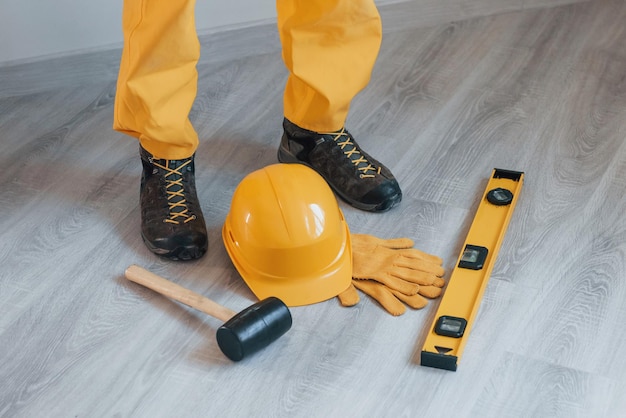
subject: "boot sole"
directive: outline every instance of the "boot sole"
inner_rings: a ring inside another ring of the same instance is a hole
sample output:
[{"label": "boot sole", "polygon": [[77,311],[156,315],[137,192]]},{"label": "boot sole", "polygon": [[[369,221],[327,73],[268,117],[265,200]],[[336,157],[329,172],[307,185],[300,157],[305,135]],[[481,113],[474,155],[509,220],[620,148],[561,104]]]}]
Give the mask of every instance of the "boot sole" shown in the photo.
[{"label": "boot sole", "polygon": [[207,252],[208,247],[186,246],[180,246],[173,249],[166,249],[154,246],[142,234],[142,238],[145,244],[151,252],[174,261],[187,261],[199,259]]}]

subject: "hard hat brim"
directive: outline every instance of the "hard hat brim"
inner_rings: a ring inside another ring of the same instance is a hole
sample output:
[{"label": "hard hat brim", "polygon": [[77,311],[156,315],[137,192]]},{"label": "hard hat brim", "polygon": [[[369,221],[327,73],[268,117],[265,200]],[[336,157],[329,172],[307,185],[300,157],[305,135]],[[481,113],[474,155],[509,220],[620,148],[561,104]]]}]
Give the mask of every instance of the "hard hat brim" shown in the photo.
[{"label": "hard hat brim", "polygon": [[[230,233],[227,219],[222,229],[222,236],[225,247],[236,269],[251,290],[259,300],[272,296],[279,298],[288,306],[300,306],[318,303],[335,297],[350,286],[352,278],[352,259],[349,226],[344,222],[346,238],[343,246],[335,259],[322,271],[317,271],[307,277],[278,277],[255,269],[240,256],[237,248],[237,244]],[[310,255],[315,258],[315,253]]]}]

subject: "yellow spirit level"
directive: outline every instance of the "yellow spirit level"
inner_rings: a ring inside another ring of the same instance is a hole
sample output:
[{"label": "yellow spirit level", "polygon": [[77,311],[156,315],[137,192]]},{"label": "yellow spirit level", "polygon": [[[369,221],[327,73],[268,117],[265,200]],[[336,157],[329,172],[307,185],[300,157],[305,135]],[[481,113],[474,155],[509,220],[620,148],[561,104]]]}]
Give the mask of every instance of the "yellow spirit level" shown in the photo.
[{"label": "yellow spirit level", "polygon": [[472,223],[456,266],[452,273],[448,284],[437,311],[434,322],[424,344],[421,354],[421,365],[455,371],[456,370],[493,267],[522,186],[524,172],[494,169]]}]

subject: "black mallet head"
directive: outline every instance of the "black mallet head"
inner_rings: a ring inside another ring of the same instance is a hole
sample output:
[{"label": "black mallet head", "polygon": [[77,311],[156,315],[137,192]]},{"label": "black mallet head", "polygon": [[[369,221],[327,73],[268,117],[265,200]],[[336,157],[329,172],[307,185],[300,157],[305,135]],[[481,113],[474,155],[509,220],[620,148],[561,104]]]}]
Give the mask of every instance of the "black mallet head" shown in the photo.
[{"label": "black mallet head", "polygon": [[234,316],[218,329],[216,335],[217,343],[224,354],[233,361],[238,361],[266,347],[289,330],[292,324],[292,317],[288,308],[281,300],[275,297],[269,297],[247,308]]}]

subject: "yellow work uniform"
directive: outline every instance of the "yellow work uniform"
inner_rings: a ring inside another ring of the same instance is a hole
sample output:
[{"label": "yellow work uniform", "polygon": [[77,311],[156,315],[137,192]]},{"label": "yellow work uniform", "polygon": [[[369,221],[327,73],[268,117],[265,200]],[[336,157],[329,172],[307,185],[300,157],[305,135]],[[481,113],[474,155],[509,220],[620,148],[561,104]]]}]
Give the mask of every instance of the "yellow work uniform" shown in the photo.
[{"label": "yellow work uniform", "polygon": [[[123,10],[124,46],[120,66],[115,103],[114,129],[138,138],[142,146],[157,158],[182,159],[191,156],[198,146],[198,136],[188,117],[197,92],[197,74],[196,65],[200,55],[200,47],[195,26],[195,0],[125,0]],[[277,18],[283,58],[289,74],[284,93],[284,116],[299,127],[319,132],[327,132],[341,129],[345,122],[351,102],[355,95],[367,85],[379,50],[382,34],[380,17],[373,0],[276,0]]]}]

